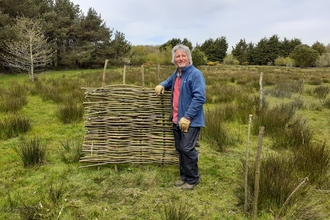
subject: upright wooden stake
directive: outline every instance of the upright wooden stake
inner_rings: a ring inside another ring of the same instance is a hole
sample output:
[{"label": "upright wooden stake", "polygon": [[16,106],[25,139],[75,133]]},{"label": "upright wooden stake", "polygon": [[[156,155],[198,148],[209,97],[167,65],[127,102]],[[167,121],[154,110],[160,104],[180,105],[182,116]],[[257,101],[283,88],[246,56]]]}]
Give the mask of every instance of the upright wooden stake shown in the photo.
[{"label": "upright wooden stake", "polygon": [[160,64],[157,64],[157,71],[158,81],[160,84]]},{"label": "upright wooden stake", "polygon": [[246,155],[245,172],[245,185],[244,183],[245,193],[244,209],[244,213],[248,212],[247,211],[247,207],[248,189],[248,181],[249,159],[249,149],[250,137],[250,133],[252,118],[252,114],[249,115],[248,131],[248,135],[246,149]]},{"label": "upright wooden stake", "polygon": [[104,87],[106,85],[105,82],[106,70],[108,62],[108,59],[105,60],[103,75],[102,80],[102,87]]},{"label": "upright wooden stake", "polygon": [[123,74],[123,83],[125,86],[126,82],[126,65],[124,65]]},{"label": "upright wooden stake", "polygon": [[142,81],[142,87],[145,87],[145,83],[144,74],[144,65],[141,65],[141,69]]},{"label": "upright wooden stake", "polygon": [[306,81],[306,76],[304,73],[304,76],[302,84],[300,88],[300,90],[298,98],[299,100],[301,95],[302,94],[304,85]]},{"label": "upright wooden stake", "polygon": [[257,219],[258,205],[259,184],[260,176],[261,155],[262,147],[262,143],[264,132],[264,126],[260,126],[259,128],[258,147],[256,159],[255,176],[254,192],[253,211],[253,218],[251,219],[255,220]]},{"label": "upright wooden stake", "polygon": [[260,87],[260,104],[259,108],[261,109],[263,105],[263,93],[262,95],[263,91],[261,90],[263,90],[262,86],[263,78],[263,72],[261,72],[260,75],[259,85]]}]

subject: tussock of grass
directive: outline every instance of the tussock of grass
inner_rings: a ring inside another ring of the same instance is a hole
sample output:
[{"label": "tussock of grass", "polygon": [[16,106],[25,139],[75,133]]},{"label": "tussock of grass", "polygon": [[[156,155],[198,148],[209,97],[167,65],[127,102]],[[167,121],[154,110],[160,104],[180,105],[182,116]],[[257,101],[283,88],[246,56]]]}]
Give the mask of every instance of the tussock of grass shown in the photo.
[{"label": "tussock of grass", "polygon": [[288,104],[283,104],[276,106],[273,108],[263,107],[258,111],[256,119],[254,121],[252,128],[252,133],[254,134],[258,134],[260,126],[264,126],[266,134],[269,135],[277,134],[283,132],[284,132],[285,128],[294,116],[296,110],[293,105],[290,103]]},{"label": "tussock of grass", "polygon": [[208,129],[203,129],[202,132],[203,138],[207,139],[207,140],[210,144],[211,147],[217,151],[224,151],[226,147],[233,145],[235,142],[225,125],[223,118],[222,120],[222,115],[226,113],[224,111],[222,114],[221,108],[217,107],[212,109],[207,109],[205,115],[205,122]]},{"label": "tussock of grass", "polygon": [[32,127],[30,119],[25,116],[18,115],[14,115],[12,116],[6,117],[0,120],[0,139],[7,139],[19,136],[21,134],[23,134],[29,131]]},{"label": "tussock of grass", "polygon": [[23,139],[20,144],[16,150],[23,163],[24,167],[29,167],[43,163],[45,160],[46,149],[44,145],[42,144],[41,139],[37,137],[32,137],[34,138],[27,139]]},{"label": "tussock of grass", "polygon": [[161,219],[164,220],[187,220],[192,219],[192,218],[194,211],[188,203],[179,199],[174,199],[176,200],[170,200],[166,202],[165,201],[163,205],[163,209],[161,212]]},{"label": "tussock of grass", "polygon": [[316,96],[317,97],[320,99],[325,99],[328,94],[330,91],[330,87],[328,86],[319,86],[315,87],[315,88],[313,92]]},{"label": "tussock of grass", "polygon": [[62,160],[66,163],[78,163],[82,155],[82,150],[83,140],[82,138],[72,139],[66,138],[65,140],[61,141],[60,141],[62,148],[63,146],[62,156],[61,154]]},{"label": "tussock of grass", "polygon": [[84,112],[84,108],[81,104],[69,101],[69,102],[62,104],[58,109],[57,116],[62,123],[66,124],[75,122],[79,122],[83,120]]},{"label": "tussock of grass", "polygon": [[27,103],[27,92],[25,87],[19,84],[14,84],[12,87],[5,89],[4,88],[0,89],[0,110],[3,112],[16,112],[23,108]]}]

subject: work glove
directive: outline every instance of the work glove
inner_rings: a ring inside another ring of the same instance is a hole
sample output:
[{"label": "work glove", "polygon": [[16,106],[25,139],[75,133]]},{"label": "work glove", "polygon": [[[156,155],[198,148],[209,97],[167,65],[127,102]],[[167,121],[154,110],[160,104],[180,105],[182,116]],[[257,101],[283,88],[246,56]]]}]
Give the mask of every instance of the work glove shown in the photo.
[{"label": "work glove", "polygon": [[155,91],[156,95],[164,94],[164,87],[162,85],[158,85],[155,87]]},{"label": "work glove", "polygon": [[180,127],[181,131],[185,132],[189,132],[188,131],[190,124],[190,120],[186,117],[182,117],[179,122],[179,129]]}]

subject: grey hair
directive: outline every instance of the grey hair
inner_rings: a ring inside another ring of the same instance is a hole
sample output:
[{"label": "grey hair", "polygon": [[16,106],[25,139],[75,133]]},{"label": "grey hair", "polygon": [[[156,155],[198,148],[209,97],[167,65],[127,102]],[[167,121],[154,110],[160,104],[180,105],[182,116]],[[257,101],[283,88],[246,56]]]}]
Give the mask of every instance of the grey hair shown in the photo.
[{"label": "grey hair", "polygon": [[176,63],[174,62],[175,56],[175,52],[178,50],[185,52],[187,54],[190,64],[193,64],[191,53],[189,47],[186,46],[182,44],[177,44],[179,45],[174,46],[172,50],[172,61],[170,61],[174,64]]}]

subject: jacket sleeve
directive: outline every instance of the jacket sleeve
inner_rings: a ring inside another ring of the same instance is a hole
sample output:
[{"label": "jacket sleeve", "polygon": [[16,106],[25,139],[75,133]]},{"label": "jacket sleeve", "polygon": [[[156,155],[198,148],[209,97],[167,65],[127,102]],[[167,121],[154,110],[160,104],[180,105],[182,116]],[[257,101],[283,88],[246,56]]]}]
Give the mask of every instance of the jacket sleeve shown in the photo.
[{"label": "jacket sleeve", "polygon": [[200,72],[196,72],[190,83],[191,88],[191,92],[192,98],[188,108],[186,112],[185,111],[185,116],[191,119],[195,117],[198,113],[206,101],[205,93],[206,87],[205,80],[203,76]]},{"label": "jacket sleeve", "polygon": [[175,76],[175,71],[169,78],[160,83],[160,85],[164,86],[165,90],[167,90],[171,89],[174,82],[173,76],[174,78]]}]

